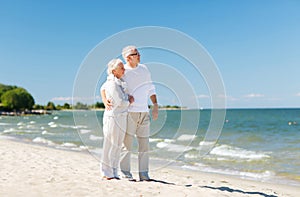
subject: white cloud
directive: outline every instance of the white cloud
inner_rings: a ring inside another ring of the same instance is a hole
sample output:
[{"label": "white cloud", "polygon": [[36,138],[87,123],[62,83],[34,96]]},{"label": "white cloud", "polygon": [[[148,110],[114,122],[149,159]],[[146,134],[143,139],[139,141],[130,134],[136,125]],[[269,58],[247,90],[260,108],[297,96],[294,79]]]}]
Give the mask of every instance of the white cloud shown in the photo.
[{"label": "white cloud", "polygon": [[295,95],[298,96],[299,96],[300,98],[300,92]]},{"label": "white cloud", "polygon": [[203,95],[198,95],[195,97],[201,99],[205,98],[209,98],[210,96],[202,94]]},{"label": "white cloud", "polygon": [[55,97],[50,100],[54,101],[72,101],[73,98],[71,97]]},{"label": "white cloud", "polygon": [[101,99],[100,98],[100,96],[95,96],[97,97],[55,97],[50,100],[55,101],[73,101],[71,100],[76,101],[92,101],[96,99],[97,100]]},{"label": "white cloud", "polygon": [[282,98],[278,98],[272,97],[274,98],[268,98],[265,100],[272,101],[278,101],[282,100]]},{"label": "white cloud", "polygon": [[251,94],[246,95],[243,97],[248,98],[260,98],[265,96],[262,94],[251,93]]},{"label": "white cloud", "polygon": [[220,95],[217,97],[222,98],[224,98],[229,101],[235,101],[240,100],[232,96],[228,95]]}]

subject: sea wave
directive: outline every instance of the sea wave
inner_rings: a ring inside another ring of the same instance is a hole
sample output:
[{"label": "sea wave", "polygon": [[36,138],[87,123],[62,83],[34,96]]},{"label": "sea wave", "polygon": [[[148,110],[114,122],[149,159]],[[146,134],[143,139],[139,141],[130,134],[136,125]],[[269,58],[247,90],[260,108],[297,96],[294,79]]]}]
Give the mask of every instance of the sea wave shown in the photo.
[{"label": "sea wave", "polygon": [[161,142],[172,143],[177,141],[173,139],[163,138],[149,138],[149,142],[153,143],[152,142],[154,143],[157,142]]},{"label": "sea wave", "polygon": [[191,150],[193,149],[192,147],[181,145],[175,144],[164,142],[160,142],[156,144],[156,147],[166,149],[167,151],[174,152],[179,152],[179,153]]},{"label": "sea wave", "polygon": [[179,141],[190,141],[195,139],[196,137],[196,135],[192,135],[184,134],[180,136],[176,139]]},{"label": "sea wave", "polygon": [[215,155],[225,157],[240,159],[258,160],[263,159],[270,158],[270,156],[265,152],[261,152],[248,150],[237,147],[235,147],[228,145],[221,145],[211,149],[213,150],[209,153],[212,155]]},{"label": "sea wave", "polygon": [[103,137],[94,135],[90,135],[89,138],[90,140],[95,141],[99,141],[103,140]]},{"label": "sea wave", "polygon": [[77,129],[78,127],[74,125],[70,125],[60,124],[58,126],[62,128],[66,128]]},{"label": "sea wave", "polygon": [[13,125],[11,123],[0,123],[0,127],[1,126]]},{"label": "sea wave", "polygon": [[45,144],[49,146],[53,146],[56,145],[53,141],[45,139],[46,138],[39,137],[37,137],[35,138],[31,141],[37,143],[41,144]]},{"label": "sea wave", "polygon": [[84,129],[80,129],[80,133],[83,134],[89,133],[93,131],[92,130]]},{"label": "sea wave", "polygon": [[66,142],[60,145],[63,147],[67,147],[72,148],[77,147],[77,145],[73,143]]},{"label": "sea wave", "polygon": [[257,172],[250,172],[240,171],[229,169],[214,168],[201,163],[197,163],[194,165],[184,165],[180,168],[186,169],[199,171],[206,172],[221,174],[237,176],[239,177],[246,178],[254,180],[270,180],[276,175],[275,172],[266,170],[267,171]]}]

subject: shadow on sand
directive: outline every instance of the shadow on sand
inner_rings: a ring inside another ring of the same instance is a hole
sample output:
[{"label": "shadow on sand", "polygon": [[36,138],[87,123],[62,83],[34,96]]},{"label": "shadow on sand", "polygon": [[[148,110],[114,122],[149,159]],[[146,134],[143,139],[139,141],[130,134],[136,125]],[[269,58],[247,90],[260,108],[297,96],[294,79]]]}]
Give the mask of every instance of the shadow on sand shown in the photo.
[{"label": "shadow on sand", "polygon": [[171,185],[175,185],[175,183],[172,183],[160,180],[154,179],[150,179],[146,181],[149,182],[155,182],[165,184]]},{"label": "shadow on sand", "polygon": [[262,195],[260,196],[267,197],[279,197],[274,195],[270,195],[260,192],[251,192],[243,191],[238,189],[234,189],[227,187],[218,187],[204,186],[200,186],[198,187],[213,189],[218,190],[232,192],[230,193],[235,192],[237,192],[243,194]]},{"label": "shadow on sand", "polygon": [[[160,180],[155,179],[151,179],[146,182],[155,182],[169,185],[177,185],[174,183],[168,182]],[[191,184],[185,184],[187,185],[182,185],[182,186],[186,187],[190,187],[193,185]]]}]

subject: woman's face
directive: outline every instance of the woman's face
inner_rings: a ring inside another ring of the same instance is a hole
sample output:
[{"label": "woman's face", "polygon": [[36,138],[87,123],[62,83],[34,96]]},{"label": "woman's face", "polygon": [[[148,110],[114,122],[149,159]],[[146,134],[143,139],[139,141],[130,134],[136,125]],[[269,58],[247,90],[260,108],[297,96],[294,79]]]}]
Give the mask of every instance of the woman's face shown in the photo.
[{"label": "woman's face", "polygon": [[114,76],[118,78],[119,79],[124,75],[125,71],[125,69],[123,63],[119,63],[116,69],[113,70],[113,72]]}]

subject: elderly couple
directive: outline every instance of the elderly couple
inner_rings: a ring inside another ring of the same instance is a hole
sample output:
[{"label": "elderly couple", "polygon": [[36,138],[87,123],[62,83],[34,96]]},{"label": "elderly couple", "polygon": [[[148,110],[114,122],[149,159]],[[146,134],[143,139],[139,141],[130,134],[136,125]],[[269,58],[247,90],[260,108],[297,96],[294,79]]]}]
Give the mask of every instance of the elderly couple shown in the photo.
[{"label": "elderly couple", "polygon": [[120,59],[114,59],[109,62],[107,70],[108,76],[106,82],[102,85],[101,90],[102,101],[105,105],[105,110],[103,118],[103,133],[104,137],[103,150],[101,165],[102,174],[104,179],[108,180],[115,179],[119,179],[118,170],[119,165],[124,178],[132,181],[136,181],[131,174],[130,161],[132,146],[135,135],[138,143],[138,168],[140,181],[151,181],[148,174],[149,168],[149,145],[150,121],[148,103],[149,96],[153,104],[152,117],[155,121],[158,116],[158,107],[155,88],[152,82],[150,73],[146,66],[140,63],[140,54],[135,46],[127,46],[122,51],[122,55],[126,62],[125,66]]}]

